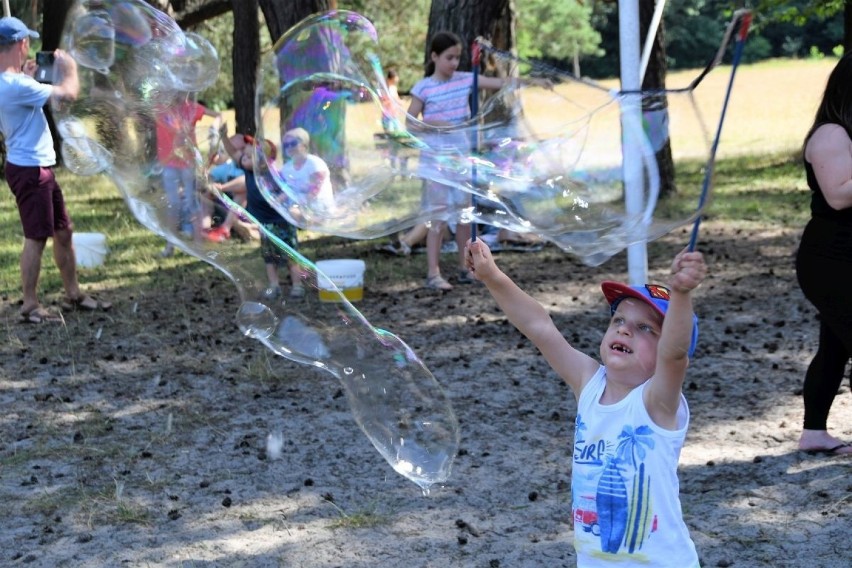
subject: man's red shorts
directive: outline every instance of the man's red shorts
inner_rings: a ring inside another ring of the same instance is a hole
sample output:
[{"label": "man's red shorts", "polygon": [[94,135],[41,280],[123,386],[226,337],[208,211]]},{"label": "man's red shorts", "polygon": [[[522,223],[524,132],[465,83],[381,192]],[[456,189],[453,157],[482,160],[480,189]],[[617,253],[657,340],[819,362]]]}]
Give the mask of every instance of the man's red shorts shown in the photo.
[{"label": "man's red shorts", "polygon": [[62,192],[56,180],[52,169],[43,167],[24,167],[6,163],[6,179],[16,200],[24,235],[27,239],[40,240],[53,237],[56,230],[72,229],[73,225],[66,209]]}]

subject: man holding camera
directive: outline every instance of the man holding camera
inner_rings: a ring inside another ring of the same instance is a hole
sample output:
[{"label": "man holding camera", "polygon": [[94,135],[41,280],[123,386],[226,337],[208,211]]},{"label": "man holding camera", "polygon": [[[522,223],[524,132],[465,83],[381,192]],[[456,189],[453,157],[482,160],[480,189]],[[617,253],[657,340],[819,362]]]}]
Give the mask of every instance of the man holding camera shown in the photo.
[{"label": "man holding camera", "polygon": [[5,17],[0,20],[0,123],[7,149],[6,180],[16,200],[25,238],[20,263],[23,297],[20,313],[22,322],[35,323],[62,321],[62,316],[43,307],[38,299],[38,285],[42,257],[48,238],[53,238],[53,257],[61,275],[65,292],[64,308],[87,310],[108,309],[112,304],[97,300],[83,293],[78,286],[75,254],[72,242],[73,225],[66,209],[62,192],[52,171],[56,158],[53,142],[43,108],[49,99],[76,99],[79,89],[76,62],[62,50],[54,51],[56,84],[41,84],[33,78],[37,70],[36,62],[28,59],[30,39],[40,36],[15,17]]}]

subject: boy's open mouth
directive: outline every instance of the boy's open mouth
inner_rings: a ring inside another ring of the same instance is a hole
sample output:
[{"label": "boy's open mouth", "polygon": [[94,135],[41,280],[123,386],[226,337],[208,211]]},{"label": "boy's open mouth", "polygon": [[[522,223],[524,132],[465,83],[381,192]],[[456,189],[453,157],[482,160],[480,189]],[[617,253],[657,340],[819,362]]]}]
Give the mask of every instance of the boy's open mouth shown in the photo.
[{"label": "boy's open mouth", "polygon": [[611,350],[620,352],[625,353],[632,353],[632,350],[620,343],[615,343],[611,345]]}]

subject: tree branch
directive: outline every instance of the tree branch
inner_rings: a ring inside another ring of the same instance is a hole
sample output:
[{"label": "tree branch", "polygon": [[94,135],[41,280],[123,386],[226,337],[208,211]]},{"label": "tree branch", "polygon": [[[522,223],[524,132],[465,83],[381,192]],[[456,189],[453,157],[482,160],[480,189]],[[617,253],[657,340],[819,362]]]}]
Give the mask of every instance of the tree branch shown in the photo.
[{"label": "tree branch", "polygon": [[230,12],[232,8],[230,0],[215,0],[215,1],[207,3],[194,10],[181,15],[179,18],[175,18],[177,23],[181,29],[186,29],[191,28],[208,20],[226,13]]}]

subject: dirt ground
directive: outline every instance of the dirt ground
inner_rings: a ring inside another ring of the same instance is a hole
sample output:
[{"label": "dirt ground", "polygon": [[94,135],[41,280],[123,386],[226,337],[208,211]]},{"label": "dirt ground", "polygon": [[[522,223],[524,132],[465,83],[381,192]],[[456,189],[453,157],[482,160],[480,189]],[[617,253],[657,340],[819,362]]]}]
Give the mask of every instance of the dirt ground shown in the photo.
[{"label": "dirt ground", "polygon": [[[239,332],[231,316],[238,306],[234,288],[211,268],[189,274],[179,287],[108,291],[116,305],[109,313],[66,313],[66,326],[18,324],[16,298],[3,298],[0,384],[0,565],[43,567],[484,567],[574,567],[570,510],[570,454],[575,406],[572,396],[527,342],[505,320],[481,286],[458,287],[448,295],[424,289],[421,281],[376,276],[378,263],[425,262],[423,258],[402,259],[369,254],[365,297],[357,306],[374,325],[392,330],[416,350],[450,397],[461,426],[461,450],[448,483],[427,497],[387,465],[356,425],[335,377],[279,357]],[[684,515],[705,567],[846,567],[852,564],[849,545],[852,460],[813,456],[795,451],[802,415],[800,392],[805,368],[816,345],[815,314],[796,286],[793,265],[798,230],[706,222],[700,244],[712,272],[696,295],[701,327],[699,346],[684,386],[693,418],[679,468]],[[593,269],[551,246],[534,253],[499,253],[499,264],[550,310],[561,329],[581,349],[595,355],[608,315],[597,284],[602,279],[627,279],[625,254]],[[689,239],[686,230],[671,234],[648,248],[651,280],[662,281],[673,254]],[[830,425],[837,436],[852,441],[852,398],[846,381],[834,405]],[[285,438],[281,458],[266,455],[266,436],[279,430]]]}]

